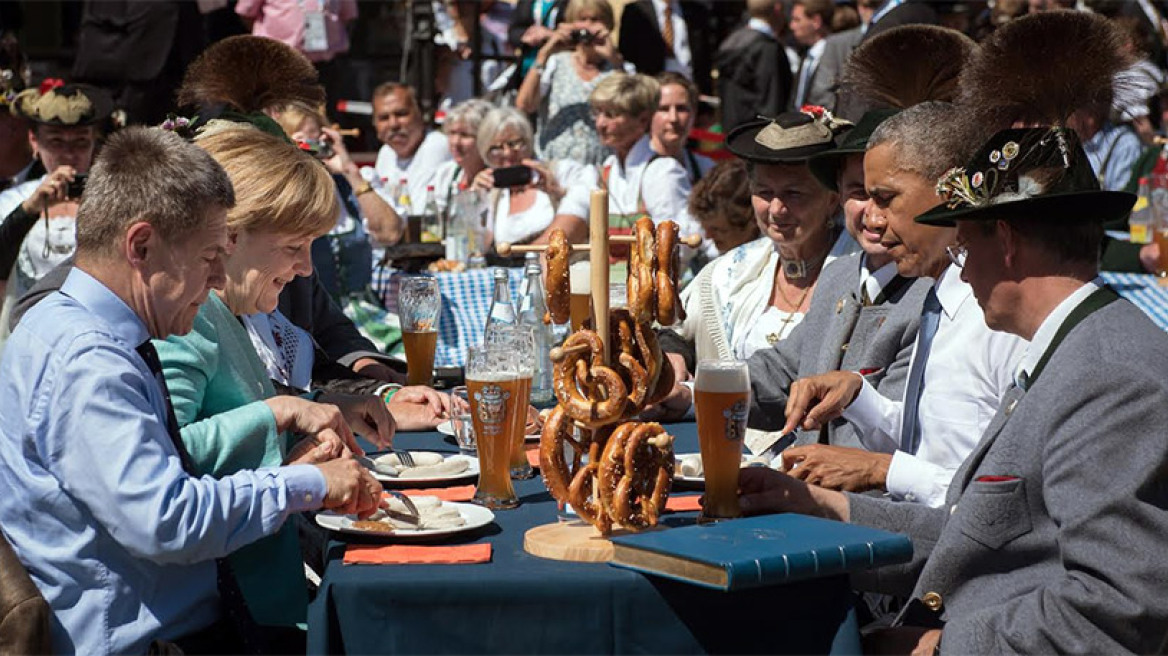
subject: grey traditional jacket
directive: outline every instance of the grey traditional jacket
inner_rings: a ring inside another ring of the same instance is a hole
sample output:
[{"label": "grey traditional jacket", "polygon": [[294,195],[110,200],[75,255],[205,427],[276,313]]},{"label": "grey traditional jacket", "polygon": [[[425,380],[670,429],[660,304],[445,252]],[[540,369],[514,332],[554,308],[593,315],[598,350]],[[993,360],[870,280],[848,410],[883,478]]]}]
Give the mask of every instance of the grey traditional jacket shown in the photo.
[{"label": "grey traditional jacket", "polygon": [[[932,278],[920,278],[902,286],[882,303],[863,307],[859,299],[860,257],[859,253],[839,258],[824,268],[807,314],[786,339],[779,342],[772,348],[756,351],[748,360],[752,389],[747,446],[757,454],[775,442],[784,423],[788,390],[795,380],[836,370],[858,371],[865,375],[881,394],[891,399],[901,399],[925,297],[933,283]],[[851,425],[840,418],[828,426],[828,444],[864,448]],[[798,444],[815,443],[819,434],[803,431],[797,440]]]},{"label": "grey traditional jacket", "polygon": [[950,653],[1160,653],[1168,636],[1168,381],[1168,336],[1131,304],[1121,298],[1087,316],[1058,343],[1041,374],[1025,390],[1012,386],[975,450],[956,473],[942,509],[849,494],[851,522],[907,533],[914,539],[914,561],[855,577],[858,587],[896,594],[928,595],[942,602],[946,621],[941,647]]}]

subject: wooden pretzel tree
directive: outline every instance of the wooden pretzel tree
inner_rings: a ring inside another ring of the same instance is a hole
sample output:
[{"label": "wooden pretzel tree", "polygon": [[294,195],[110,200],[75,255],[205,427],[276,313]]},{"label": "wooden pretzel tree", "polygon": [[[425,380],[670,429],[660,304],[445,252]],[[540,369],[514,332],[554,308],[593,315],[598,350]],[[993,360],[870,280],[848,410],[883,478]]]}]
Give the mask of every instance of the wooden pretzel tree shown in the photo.
[{"label": "wooden pretzel tree", "polygon": [[[646,322],[644,310],[610,309],[610,243],[630,244],[629,278],[639,274],[653,281],[664,269],[672,272],[672,286],[663,288],[676,298],[677,250],[682,243],[692,248],[701,244],[700,235],[677,237],[672,249],[663,241],[662,253],[668,261],[659,263],[652,222],[644,218],[631,235],[610,235],[608,225],[608,193],[597,189],[591,196],[588,243],[570,245],[570,251],[588,251],[591,265],[591,325],[569,336],[561,348],[552,349],[558,404],[549,418],[541,438],[541,472],[550,492],[561,503],[570,503],[583,521],[550,524],[533,528],[525,536],[524,549],[537,556],[574,561],[606,561],[612,557],[612,543],[605,537],[615,530],[642,530],[654,527],[668,495],[673,473],[672,439],[659,424],[630,421],[646,406],[662,397],[672,385],[673,372],[657,345],[651,317]],[[546,251],[549,246],[498,244],[500,254]],[[656,308],[659,286],[655,284],[637,296]],[[676,226],[669,221],[655,232],[676,237]],[[564,445],[570,445],[574,453],[569,463]],[[549,308],[552,304],[553,284],[548,284]],[[637,304],[630,296],[630,308]]]}]

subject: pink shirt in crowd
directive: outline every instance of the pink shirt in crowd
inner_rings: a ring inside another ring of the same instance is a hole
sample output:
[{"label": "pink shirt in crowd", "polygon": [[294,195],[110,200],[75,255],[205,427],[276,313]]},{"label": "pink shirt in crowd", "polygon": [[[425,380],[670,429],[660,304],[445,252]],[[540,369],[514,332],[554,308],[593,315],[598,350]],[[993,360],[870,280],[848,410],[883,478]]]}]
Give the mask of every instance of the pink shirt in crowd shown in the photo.
[{"label": "pink shirt in crowd", "polygon": [[[328,61],[338,54],[346,53],[349,48],[349,41],[345,26],[358,16],[357,0],[238,0],[235,10],[240,16],[254,20],[252,35],[276,39],[300,50],[312,61]],[[303,41],[305,22],[305,12],[324,11],[328,42],[328,49],[316,52],[303,52]]]}]

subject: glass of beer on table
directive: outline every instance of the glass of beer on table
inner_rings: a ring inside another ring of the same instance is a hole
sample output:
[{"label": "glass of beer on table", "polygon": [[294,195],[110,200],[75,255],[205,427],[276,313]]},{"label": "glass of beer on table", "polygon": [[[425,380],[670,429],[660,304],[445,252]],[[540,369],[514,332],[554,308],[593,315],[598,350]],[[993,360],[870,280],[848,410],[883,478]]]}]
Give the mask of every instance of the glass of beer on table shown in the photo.
[{"label": "glass of beer on table", "polygon": [[399,284],[398,306],[404,347],[407,363],[407,385],[431,385],[439,319],[441,312],[441,296],[437,279],[431,276],[407,276],[402,278]]},{"label": "glass of beer on table", "polygon": [[750,380],[746,362],[739,361],[702,360],[698,365],[694,387],[694,401],[705,482],[705,495],[699,523],[739,517],[738,493],[738,479],[750,401]]},{"label": "glass of beer on table", "polygon": [[489,343],[498,344],[513,351],[518,359],[517,370],[519,381],[519,401],[517,407],[520,411],[515,414],[515,424],[512,430],[511,455],[509,462],[510,476],[514,479],[524,480],[534,477],[535,473],[527,458],[525,444],[527,422],[531,391],[537,354],[535,334],[531,326],[513,325],[511,326],[497,326],[486,339]]},{"label": "glass of beer on table", "polygon": [[509,466],[516,424],[523,425],[524,420],[516,420],[517,415],[526,416],[526,404],[521,398],[519,364],[515,350],[505,344],[487,344],[469,347],[465,375],[480,467],[479,483],[472,501],[491,509],[510,509],[520,505],[511,481]]},{"label": "glass of beer on table", "polygon": [[570,264],[569,271],[570,301],[570,324],[573,332],[580,330],[587,319],[591,318],[591,270],[589,261],[585,260]]}]

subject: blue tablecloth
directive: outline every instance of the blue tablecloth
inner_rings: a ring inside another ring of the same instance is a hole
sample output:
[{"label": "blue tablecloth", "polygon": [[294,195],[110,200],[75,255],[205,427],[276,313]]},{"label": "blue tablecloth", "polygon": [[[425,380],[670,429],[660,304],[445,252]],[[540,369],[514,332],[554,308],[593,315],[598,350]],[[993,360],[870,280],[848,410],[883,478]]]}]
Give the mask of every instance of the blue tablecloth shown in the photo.
[{"label": "blue tablecloth", "polygon": [[[594,563],[562,562],[535,557],[523,551],[523,534],[532,527],[556,521],[556,508],[539,478],[515,484],[523,504],[518,509],[498,512],[494,524],[462,537],[453,543],[490,542],[494,551],[491,563],[468,565],[342,565],[344,543],[332,542],[323,584],[309,611],[308,653],[338,653],[530,653],[535,654],[722,653],[861,653],[847,577],[839,576],[770,588],[724,593]],[[401,448],[455,451],[452,439],[436,433],[400,434],[394,442]],[[697,451],[696,427],[691,423],[668,426],[677,439],[677,452]],[[664,522],[671,525],[693,523],[696,512],[667,515]]]},{"label": "blue tablecloth", "polygon": [[[467,346],[481,343],[486,320],[490,309],[494,288],[493,269],[478,269],[459,273],[442,273],[432,274],[438,279],[443,301],[435,359],[435,367],[465,366]],[[397,314],[398,279],[406,274],[399,270],[388,268],[376,268],[370,285],[391,314]],[[523,268],[507,268],[513,303],[517,303],[523,277]]]},{"label": "blue tablecloth", "polygon": [[1103,280],[1123,297],[1130,301],[1143,311],[1162,329],[1168,330],[1168,287],[1160,286],[1158,277],[1148,274],[1104,272],[1102,276]]}]

